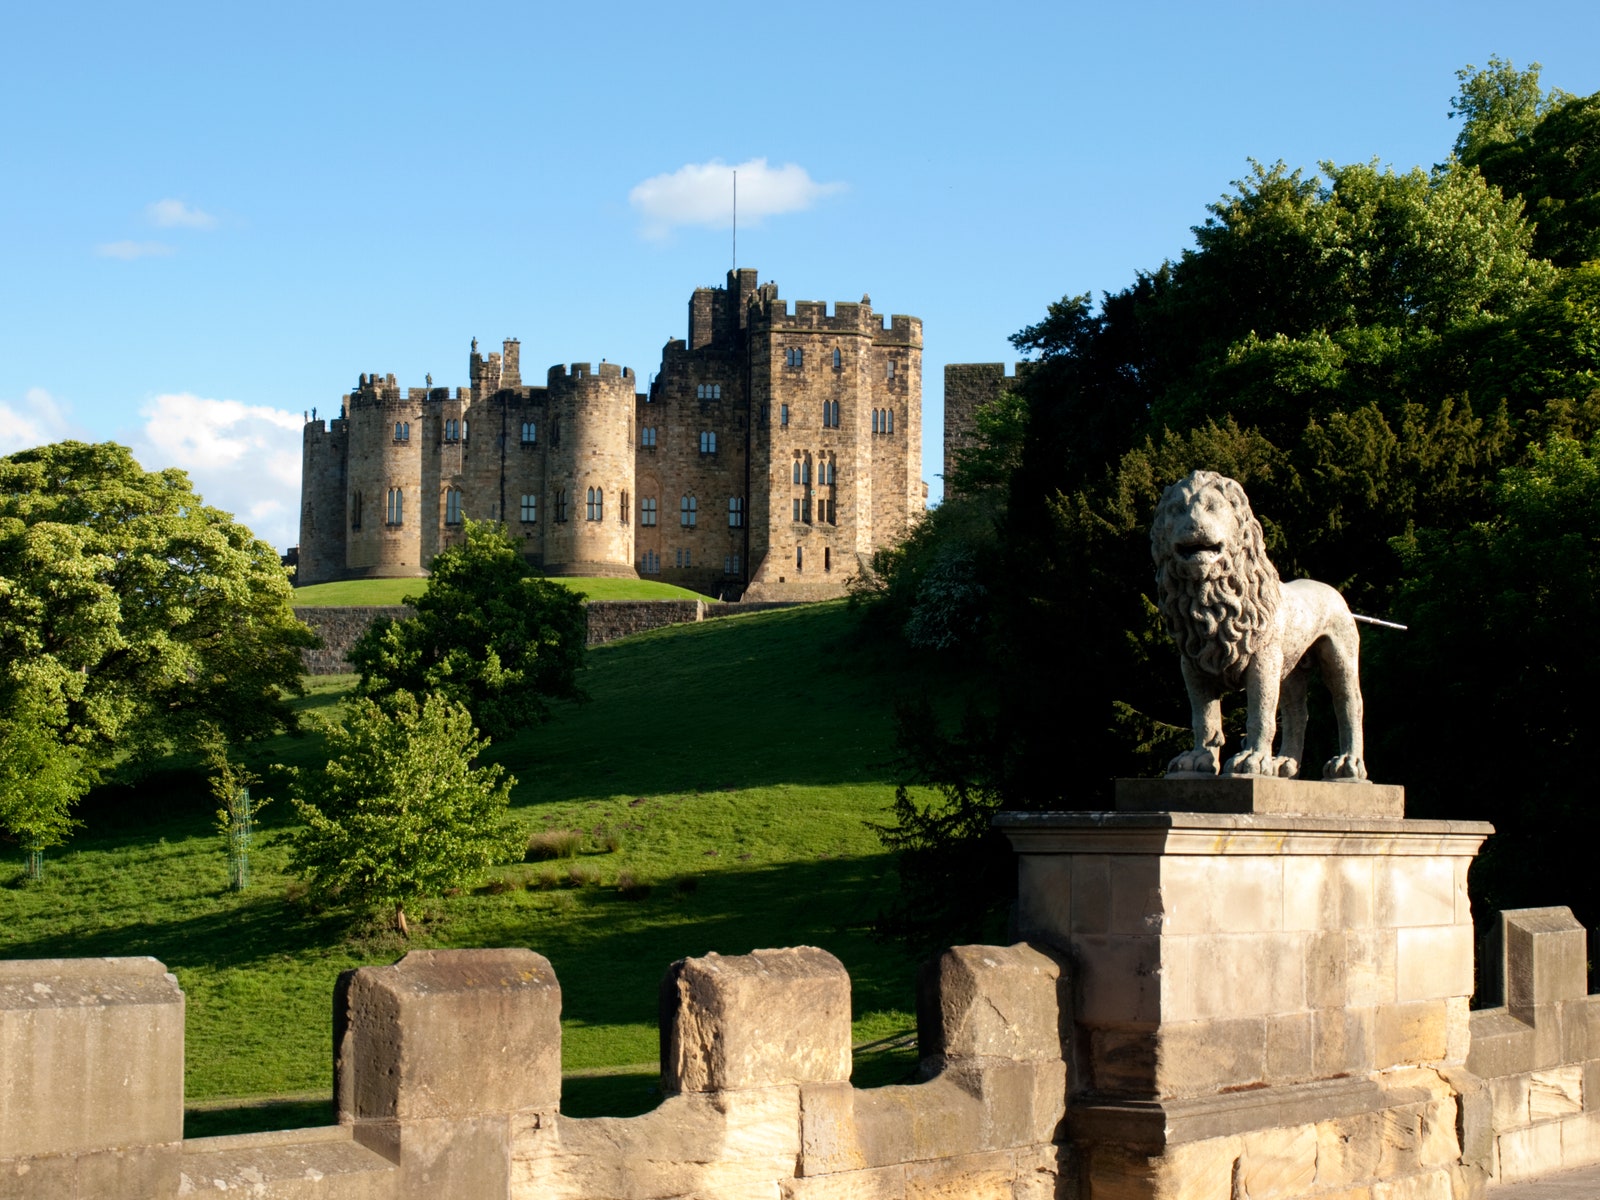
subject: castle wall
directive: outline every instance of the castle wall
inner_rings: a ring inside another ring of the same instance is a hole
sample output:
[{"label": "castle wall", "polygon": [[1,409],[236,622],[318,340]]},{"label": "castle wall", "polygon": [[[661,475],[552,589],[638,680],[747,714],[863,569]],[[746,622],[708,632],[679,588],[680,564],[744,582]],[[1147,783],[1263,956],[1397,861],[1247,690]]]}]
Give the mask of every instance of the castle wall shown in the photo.
[{"label": "castle wall", "polygon": [[998,399],[1001,394],[1014,388],[1032,364],[1019,362],[1008,377],[1004,363],[946,364],[944,371],[943,472],[948,495],[950,491],[949,482],[957,456],[975,445],[976,437],[975,413],[979,408]]},{"label": "castle wall", "polygon": [[[471,352],[468,389],[399,389],[392,376],[367,378],[347,400],[348,422],[320,438],[307,426],[301,548],[303,580],[422,574],[435,555],[462,537],[461,518],[500,520],[520,539],[527,559],[551,574],[647,575],[713,595],[776,601],[836,597],[876,549],[898,542],[923,509],[920,450],[921,324],[912,317],[877,318],[868,303],[787,303],[751,269],[729,272],[726,287],[697,289],[689,301],[689,339],[670,341],[648,396],[637,396],[633,373],[611,364],[552,369],[544,389],[521,384],[519,343],[508,339],[499,354]],[[401,521],[387,521],[389,491],[403,494]],[[604,495],[599,520],[589,520],[590,489]],[[875,415],[890,411],[895,425],[875,431]],[[653,501],[655,523],[642,524],[643,501]],[[531,442],[521,439],[525,422],[538,431]],[[403,440],[393,436],[396,422],[410,430]]]},{"label": "castle wall", "polygon": [[302,504],[297,578],[303,585],[342,578],[346,567],[346,533],[348,522],[346,495],[348,451],[348,421],[336,419],[331,422],[313,421],[306,425],[303,437],[302,477]]},{"label": "castle wall", "polygon": [[[635,377],[632,370],[603,362],[597,369],[584,362],[550,368],[548,379],[550,443],[546,453],[550,520],[544,532],[544,568],[548,574],[562,575],[634,577],[633,499],[636,492],[634,442]],[[599,498],[597,509],[590,510],[588,498],[591,491]]]}]

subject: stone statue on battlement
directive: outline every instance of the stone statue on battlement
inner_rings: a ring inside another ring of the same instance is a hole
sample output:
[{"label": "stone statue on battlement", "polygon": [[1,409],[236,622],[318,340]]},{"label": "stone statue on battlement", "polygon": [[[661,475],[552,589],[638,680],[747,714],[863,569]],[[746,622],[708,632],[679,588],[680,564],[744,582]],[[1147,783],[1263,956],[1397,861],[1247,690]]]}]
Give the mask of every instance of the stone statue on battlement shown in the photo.
[{"label": "stone statue on battlement", "polygon": [[[1170,761],[1167,775],[1223,775],[1299,777],[1304,746],[1310,668],[1319,667],[1333,699],[1338,725],[1338,753],[1322,768],[1324,780],[1364,781],[1362,702],[1358,676],[1359,638],[1355,620],[1338,591],[1312,579],[1282,583],[1266,553],[1262,530],[1238,481],[1201,469],[1170,486],[1160,500],[1151,531],[1160,613],[1180,652],[1182,671],[1191,703],[1194,747]],[[1247,730],[1242,750],[1224,760],[1220,697],[1242,687],[1247,695]],[[1273,750],[1281,707],[1283,738],[1277,754]]]}]

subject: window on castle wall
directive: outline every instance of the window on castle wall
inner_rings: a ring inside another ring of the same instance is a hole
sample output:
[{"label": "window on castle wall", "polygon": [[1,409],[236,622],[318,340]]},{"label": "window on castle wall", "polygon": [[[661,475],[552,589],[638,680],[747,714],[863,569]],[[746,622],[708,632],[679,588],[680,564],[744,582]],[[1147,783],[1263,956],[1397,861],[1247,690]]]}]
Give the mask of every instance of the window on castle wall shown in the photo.
[{"label": "window on castle wall", "polygon": [[792,520],[796,522],[800,521],[800,517],[801,501],[797,498],[792,501],[793,510],[792,513]]},{"label": "window on castle wall", "polygon": [[886,377],[889,381],[893,381],[896,377],[896,361],[892,358],[887,361],[886,373]]},{"label": "window on castle wall", "polygon": [[728,504],[728,523],[730,527],[741,527],[743,523],[743,497],[730,497]]},{"label": "window on castle wall", "polygon": [[554,521],[564,523],[567,519],[567,498],[564,490],[559,490],[555,493],[554,502]]},{"label": "window on castle wall", "polygon": [[603,520],[603,489],[597,488],[588,488],[586,495],[586,520],[597,522]]},{"label": "window on castle wall", "polygon": [[653,527],[657,525],[658,501],[653,497],[641,498],[640,526]]},{"label": "window on castle wall", "polygon": [[836,515],[835,501],[831,499],[826,501],[827,513],[827,521],[831,524],[837,524]]},{"label": "window on castle wall", "polygon": [[799,348],[790,348],[785,351],[785,360],[786,366],[797,368],[803,367],[803,349]]},{"label": "window on castle wall", "polygon": [[386,509],[386,525],[397,526],[403,524],[403,490],[396,488],[392,488],[387,490]]},{"label": "window on castle wall", "polygon": [[536,444],[537,436],[536,422],[529,422],[521,423],[521,444],[528,446]]},{"label": "window on castle wall", "polygon": [[780,406],[780,427],[787,428],[789,424],[789,406],[785,403]]},{"label": "window on castle wall", "polygon": [[833,352],[833,368],[838,369],[842,368],[842,352],[836,347]]},{"label": "window on castle wall", "polygon": [[445,524],[450,525],[459,525],[461,521],[460,490],[455,488],[446,489],[445,500]]},{"label": "window on castle wall", "polygon": [[361,494],[358,492],[352,496],[351,507],[351,529],[361,529],[361,517],[362,499]]},{"label": "window on castle wall", "polygon": [[712,399],[720,399],[722,390],[720,384],[712,384]]},{"label": "window on castle wall", "polygon": [[559,447],[561,444],[561,429],[559,417],[552,419],[551,428],[551,443],[553,447]]},{"label": "window on castle wall", "polygon": [[811,481],[811,462],[808,458],[801,461],[800,466],[800,477],[799,481],[803,484],[809,485]]},{"label": "window on castle wall", "polygon": [[643,427],[641,430],[641,447],[652,449],[657,446],[657,431],[655,427]]},{"label": "window on castle wall", "polygon": [[831,571],[831,548],[825,547],[824,552],[823,567],[825,572]]},{"label": "window on castle wall", "polygon": [[619,504],[619,517],[620,523],[625,525],[630,522],[630,493],[625,490],[620,493]]},{"label": "window on castle wall", "polygon": [[691,495],[685,495],[681,498],[680,511],[681,525],[685,527],[694,527],[697,523],[697,498]]},{"label": "window on castle wall", "polygon": [[886,427],[885,432],[891,434],[894,432],[893,409],[887,409],[885,412]]},{"label": "window on castle wall", "polygon": [[715,431],[701,431],[700,436],[700,453],[705,454],[715,454],[717,449],[717,435]]},{"label": "window on castle wall", "polygon": [[803,570],[803,547],[797,545],[796,550],[796,566],[797,572]]},{"label": "window on castle wall", "polygon": [[460,436],[462,441],[468,441],[468,421],[463,419],[460,424]]},{"label": "window on castle wall", "polygon": [[394,428],[394,440],[398,442],[405,442],[409,441],[409,422],[396,422]]},{"label": "window on castle wall", "polygon": [[530,494],[523,494],[520,498],[520,520],[525,523],[534,523],[537,519],[537,496]]}]

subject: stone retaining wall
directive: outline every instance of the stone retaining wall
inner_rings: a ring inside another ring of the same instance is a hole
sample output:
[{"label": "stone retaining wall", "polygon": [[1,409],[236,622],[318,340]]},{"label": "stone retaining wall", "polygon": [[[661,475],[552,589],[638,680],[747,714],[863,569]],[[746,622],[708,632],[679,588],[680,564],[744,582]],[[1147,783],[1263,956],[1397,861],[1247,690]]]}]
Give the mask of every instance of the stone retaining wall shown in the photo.
[{"label": "stone retaining wall", "polygon": [[[591,601],[585,604],[588,626],[587,645],[597,645],[648,630],[710,618],[795,606],[795,602],[723,603],[706,600],[636,600],[632,601]],[[415,612],[409,605],[388,606],[296,606],[296,617],[315,631],[323,640],[323,647],[301,651],[306,674],[313,675],[346,673],[352,670],[346,654],[373,620],[381,616],[404,620]]]}]

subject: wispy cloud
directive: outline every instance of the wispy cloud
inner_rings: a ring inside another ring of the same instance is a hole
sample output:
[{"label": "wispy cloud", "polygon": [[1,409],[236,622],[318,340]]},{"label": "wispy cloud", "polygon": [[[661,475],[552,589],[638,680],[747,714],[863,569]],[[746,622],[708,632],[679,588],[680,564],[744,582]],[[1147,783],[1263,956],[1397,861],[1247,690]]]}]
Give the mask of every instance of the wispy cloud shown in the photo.
[{"label": "wispy cloud", "polygon": [[764,157],[733,165],[716,158],[706,163],[684,165],[675,171],[648,178],[631,188],[628,201],[644,220],[641,230],[646,237],[661,238],[676,226],[694,225],[725,229],[732,223],[733,171],[738,171],[738,206],[740,219],[754,225],[766,217],[808,209],[818,200],[842,191],[848,186],[841,182],[815,182],[804,167],[791,163],[772,168]]},{"label": "wispy cloud", "polygon": [[0,454],[8,454],[81,434],[72,421],[64,405],[45,389],[35,387],[27,390],[20,406],[0,401]]},{"label": "wispy cloud", "polygon": [[170,255],[174,248],[170,245],[161,242],[122,240],[113,242],[99,244],[94,250],[98,256],[128,261],[144,258]]},{"label": "wispy cloud", "polygon": [[217,217],[176,198],[165,198],[152,203],[146,207],[146,216],[157,227],[170,228],[212,229],[217,223]]},{"label": "wispy cloud", "polygon": [[285,410],[201,397],[188,392],[158,395],[139,410],[144,422],[135,438],[135,454],[147,469],[176,466],[186,470],[207,504],[232,512],[260,537],[281,549],[297,542],[303,417]]}]

